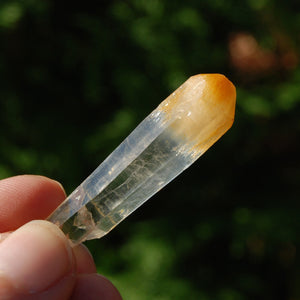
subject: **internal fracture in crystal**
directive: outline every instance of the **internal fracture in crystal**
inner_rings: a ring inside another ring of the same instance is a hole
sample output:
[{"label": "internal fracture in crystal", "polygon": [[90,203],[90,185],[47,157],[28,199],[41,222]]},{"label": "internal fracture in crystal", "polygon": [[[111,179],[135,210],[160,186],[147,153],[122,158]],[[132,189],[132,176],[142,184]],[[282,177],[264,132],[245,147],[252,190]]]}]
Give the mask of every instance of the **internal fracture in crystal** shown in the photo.
[{"label": "internal fracture in crystal", "polygon": [[203,74],[191,77],[166,99],[147,117],[137,127],[110,155],[54,212],[48,219],[62,228],[66,235],[76,244],[89,239],[100,238],[111,230],[137,208],[195,161],[231,127],[234,119],[236,94],[235,87],[225,76],[218,74]]}]

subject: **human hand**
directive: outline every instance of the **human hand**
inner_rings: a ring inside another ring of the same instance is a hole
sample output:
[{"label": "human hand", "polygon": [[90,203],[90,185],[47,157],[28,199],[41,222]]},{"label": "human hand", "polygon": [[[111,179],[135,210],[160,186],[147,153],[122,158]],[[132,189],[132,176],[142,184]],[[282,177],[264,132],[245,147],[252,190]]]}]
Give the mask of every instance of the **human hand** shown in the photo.
[{"label": "human hand", "polygon": [[85,246],[81,245],[71,248],[67,238],[57,226],[44,220],[65,198],[65,192],[58,182],[39,176],[23,175],[0,180],[0,299],[27,300],[35,299],[52,300],[63,300],[67,299],[76,300],[88,300],[92,299],[111,300],[120,300],[121,296],[112,283],[100,275],[96,274],[96,268],[92,257]]}]

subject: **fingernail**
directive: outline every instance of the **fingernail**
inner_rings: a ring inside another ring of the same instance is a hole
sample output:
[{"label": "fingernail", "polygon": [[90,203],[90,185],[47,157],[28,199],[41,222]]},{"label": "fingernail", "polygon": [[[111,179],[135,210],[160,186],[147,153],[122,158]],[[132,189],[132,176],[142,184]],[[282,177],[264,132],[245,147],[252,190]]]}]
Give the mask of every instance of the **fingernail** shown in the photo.
[{"label": "fingernail", "polygon": [[60,280],[73,271],[73,255],[67,239],[59,229],[52,223],[45,221],[33,221],[23,226],[6,238],[0,245],[0,277],[7,279],[19,292],[26,293],[34,293],[43,291]]}]

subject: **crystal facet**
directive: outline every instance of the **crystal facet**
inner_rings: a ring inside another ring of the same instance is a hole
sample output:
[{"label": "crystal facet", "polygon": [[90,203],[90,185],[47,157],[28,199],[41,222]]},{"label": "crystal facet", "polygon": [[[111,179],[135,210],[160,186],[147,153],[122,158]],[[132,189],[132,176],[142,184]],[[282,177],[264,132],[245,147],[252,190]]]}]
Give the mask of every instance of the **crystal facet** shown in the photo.
[{"label": "crystal facet", "polygon": [[224,76],[219,74],[203,74],[191,77],[166,99],[147,117],[137,127],[120,145],[54,212],[48,219],[59,226],[71,240],[75,244],[91,239],[102,237],[159,190],[189,166],[198,158],[230,128],[234,119],[236,93],[234,85]]}]

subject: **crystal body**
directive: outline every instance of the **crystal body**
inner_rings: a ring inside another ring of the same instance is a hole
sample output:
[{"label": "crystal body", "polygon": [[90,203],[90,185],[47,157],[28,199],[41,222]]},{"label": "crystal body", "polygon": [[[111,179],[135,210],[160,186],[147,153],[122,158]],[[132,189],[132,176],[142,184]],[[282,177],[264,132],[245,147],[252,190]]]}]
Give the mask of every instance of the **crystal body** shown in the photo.
[{"label": "crystal body", "polygon": [[75,244],[89,239],[100,238],[111,230],[120,222],[180,173],[188,167],[198,158],[230,128],[234,119],[236,93],[234,85],[224,76],[219,74],[203,74],[191,77],[155,109],[120,145],[53,213],[48,219],[59,226],[71,240]]}]

